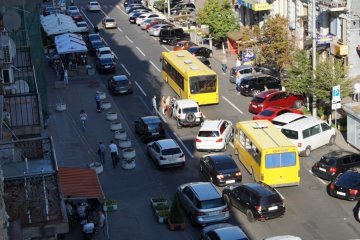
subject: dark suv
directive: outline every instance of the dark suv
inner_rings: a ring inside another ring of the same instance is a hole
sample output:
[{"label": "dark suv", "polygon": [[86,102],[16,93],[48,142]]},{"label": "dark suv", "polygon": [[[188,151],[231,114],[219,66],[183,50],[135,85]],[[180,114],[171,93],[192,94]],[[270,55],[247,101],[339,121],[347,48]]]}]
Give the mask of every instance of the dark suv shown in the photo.
[{"label": "dark suv", "polygon": [[312,168],[312,172],[317,176],[324,179],[329,180],[334,180],[339,174],[344,172],[353,167],[360,167],[360,155],[358,154],[346,151],[333,151],[322,156],[320,160],[315,163]]},{"label": "dark suv", "polygon": [[258,182],[257,183],[235,184],[228,186],[223,189],[223,197],[226,203],[238,209],[246,214],[249,221],[252,222],[255,220],[259,220],[264,221],[264,220],[278,217],[282,216],[285,212],[285,208],[284,203],[279,193],[275,189],[264,183]]},{"label": "dark suv", "polygon": [[261,92],[262,91],[272,89],[281,89],[281,81],[278,79],[269,75],[261,73],[258,73],[251,76],[243,78],[243,79],[240,84],[240,86],[237,86],[237,90],[243,95],[248,96],[255,96]]},{"label": "dark suv", "polygon": [[161,121],[159,117],[157,116],[148,116],[144,117],[139,117],[134,123],[135,131],[145,143],[151,140],[164,139],[165,137],[165,132]]},{"label": "dark suv", "polygon": [[186,34],[182,28],[174,28],[172,29],[161,29],[160,33],[159,34],[159,40],[160,44],[165,44],[172,45],[174,46],[178,41],[189,40],[190,40],[190,36],[187,32]]}]

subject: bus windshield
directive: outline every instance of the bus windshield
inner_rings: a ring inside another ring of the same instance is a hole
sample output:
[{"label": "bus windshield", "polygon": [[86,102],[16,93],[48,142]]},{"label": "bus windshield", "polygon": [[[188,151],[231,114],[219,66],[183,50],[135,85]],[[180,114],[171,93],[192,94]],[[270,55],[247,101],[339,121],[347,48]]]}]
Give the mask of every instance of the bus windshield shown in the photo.
[{"label": "bus windshield", "polygon": [[199,76],[191,77],[190,80],[190,89],[192,94],[201,93],[217,92],[216,91],[216,75],[210,75],[206,76]]}]

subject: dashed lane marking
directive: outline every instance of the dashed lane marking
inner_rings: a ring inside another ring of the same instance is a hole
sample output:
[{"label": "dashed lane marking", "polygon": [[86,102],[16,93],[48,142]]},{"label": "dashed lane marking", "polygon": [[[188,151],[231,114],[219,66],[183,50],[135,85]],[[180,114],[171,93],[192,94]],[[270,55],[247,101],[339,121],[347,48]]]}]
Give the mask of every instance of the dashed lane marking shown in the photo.
[{"label": "dashed lane marking", "polygon": [[182,141],[177,135],[174,131],[173,133],[174,135],[178,141],[183,147],[188,154],[191,158],[195,158],[194,157],[192,154]]},{"label": "dashed lane marking", "polygon": [[[316,177],[319,181],[325,185],[327,185],[327,183],[323,180],[317,177]],[[309,169],[308,172],[312,175],[314,175],[312,171]]]},{"label": "dashed lane marking", "polygon": [[148,96],[147,95],[145,92],[137,82],[136,80],[135,83],[139,89],[143,94],[144,96]]},{"label": "dashed lane marking", "polygon": [[133,42],[126,34],[125,38],[127,38],[127,39],[130,43],[134,43]]},{"label": "dashed lane marking", "polygon": [[238,108],[229,100],[227,98],[223,96],[221,97],[226,101],[234,108],[240,113],[243,114],[243,112]]},{"label": "dashed lane marking", "polygon": [[138,47],[136,45],[136,49],[145,57],[147,56],[143,53],[145,52],[141,52],[143,51]]},{"label": "dashed lane marking", "polygon": [[125,70],[129,77],[130,75],[131,77],[131,74],[124,65],[125,64],[121,64],[122,68]]},{"label": "dashed lane marking", "polygon": [[90,24],[93,29],[94,27],[94,26],[83,10],[81,8],[81,11],[86,19],[87,19],[88,23]]},{"label": "dashed lane marking", "polygon": [[158,72],[162,72],[161,71],[151,60],[149,61],[152,66],[153,64],[153,66]]},{"label": "dashed lane marking", "polygon": [[116,8],[120,10],[123,14],[127,15],[120,7],[119,5],[116,5]]},{"label": "dashed lane marking", "polygon": [[123,32],[123,30],[119,27],[116,28],[121,32]]}]

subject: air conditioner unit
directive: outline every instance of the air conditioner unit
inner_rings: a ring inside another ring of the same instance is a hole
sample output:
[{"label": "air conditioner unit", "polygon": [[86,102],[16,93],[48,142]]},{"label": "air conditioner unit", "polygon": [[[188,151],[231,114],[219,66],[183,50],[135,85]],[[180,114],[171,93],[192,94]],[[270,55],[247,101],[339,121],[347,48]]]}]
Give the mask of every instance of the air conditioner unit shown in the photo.
[{"label": "air conditioner unit", "polygon": [[11,63],[12,61],[10,49],[10,45],[5,45],[5,46],[3,45],[2,47],[3,57],[2,59],[4,63]]}]

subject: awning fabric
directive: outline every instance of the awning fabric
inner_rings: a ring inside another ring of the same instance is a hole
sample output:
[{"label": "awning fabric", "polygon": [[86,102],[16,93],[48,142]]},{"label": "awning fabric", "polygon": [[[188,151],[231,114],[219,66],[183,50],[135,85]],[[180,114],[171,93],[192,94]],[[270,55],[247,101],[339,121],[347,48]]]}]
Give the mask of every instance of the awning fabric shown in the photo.
[{"label": "awning fabric", "polygon": [[226,35],[228,38],[234,41],[239,41],[241,39],[242,35],[241,31],[234,31],[232,32],[228,32]]},{"label": "awning fabric", "polygon": [[55,37],[55,41],[56,47],[58,54],[77,53],[87,52],[88,48],[87,50],[86,44],[83,40],[82,36],[77,34],[70,33],[66,33]]},{"label": "awning fabric", "polygon": [[59,168],[59,176],[61,188],[65,199],[80,199],[101,198],[105,198],[97,175],[95,170],[87,168]]},{"label": "awning fabric", "polygon": [[69,32],[76,32],[80,31],[76,24],[71,17],[63,14],[51,14],[47,16],[41,16],[41,23],[44,30],[48,36],[56,35]]}]

